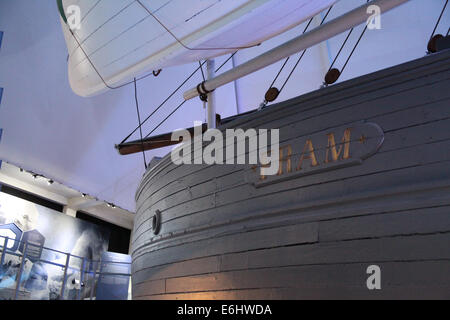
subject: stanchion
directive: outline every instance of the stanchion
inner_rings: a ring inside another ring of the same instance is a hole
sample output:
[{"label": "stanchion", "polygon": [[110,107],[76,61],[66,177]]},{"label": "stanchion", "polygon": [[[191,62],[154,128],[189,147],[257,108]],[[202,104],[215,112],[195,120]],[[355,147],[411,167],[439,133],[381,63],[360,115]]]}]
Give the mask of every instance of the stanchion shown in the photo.
[{"label": "stanchion", "polygon": [[27,251],[28,247],[28,242],[25,242],[24,245],[24,249],[22,257],[22,259],[19,270],[17,275],[16,280],[17,281],[14,296],[14,300],[17,300],[18,295],[21,283],[21,281],[23,270],[25,264]]},{"label": "stanchion", "polygon": [[60,295],[60,300],[64,300],[64,293],[67,282],[67,275],[69,266],[70,258],[70,254],[65,254],[67,255],[65,267],[64,272],[63,281],[61,290]]},{"label": "stanchion", "polygon": [[80,288],[78,291],[78,295],[77,299],[80,300],[83,295],[84,291],[84,281],[85,269],[85,265],[86,261],[85,258],[83,258],[80,272]]},{"label": "stanchion", "polygon": [[2,266],[4,263],[6,253],[7,249],[8,242],[9,238],[7,237],[6,236],[5,241],[3,246],[2,253],[0,262],[0,266]]}]

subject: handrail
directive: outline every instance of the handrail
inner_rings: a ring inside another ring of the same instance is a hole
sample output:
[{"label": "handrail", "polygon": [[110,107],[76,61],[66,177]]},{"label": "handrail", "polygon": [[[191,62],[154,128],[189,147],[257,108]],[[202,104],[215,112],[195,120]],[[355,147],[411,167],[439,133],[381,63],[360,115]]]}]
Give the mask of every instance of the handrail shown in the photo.
[{"label": "handrail", "polygon": [[[63,269],[64,272],[59,299],[65,299],[65,291],[70,276],[79,274],[80,278],[76,280],[81,286],[77,294],[77,299],[79,300],[81,296],[81,290],[83,290],[83,283],[89,282],[91,277],[91,300],[92,300],[95,287],[102,277],[131,277],[130,268],[131,262],[114,261],[104,260],[95,261],[79,257],[53,249],[45,248],[47,250],[62,253],[66,255],[66,262],[63,264],[42,258],[42,254],[36,262],[52,265]],[[19,257],[20,261],[20,268],[16,275],[15,287],[13,296],[14,300],[17,300],[21,291],[21,287],[24,280],[22,278],[24,272],[25,260],[29,255],[27,251],[32,246],[44,249],[44,247],[31,242],[25,241],[21,239],[13,239],[0,235],[0,239],[6,239],[0,247],[1,264],[3,264],[6,254]],[[24,244],[23,248],[24,248],[23,252],[19,252],[8,249],[8,242],[11,241],[18,242]],[[83,262],[80,267],[71,265],[72,257],[78,258],[82,259]],[[92,267],[86,268],[86,262]],[[120,269],[122,264],[126,269]],[[9,289],[7,288],[0,288],[0,292],[3,289]],[[112,266],[117,268],[109,269]],[[84,279],[87,274],[87,280]]]},{"label": "handrail", "polygon": [[[36,244],[31,242],[14,239],[4,236],[0,235],[0,239],[2,238],[9,241],[12,241],[22,243],[20,242],[27,243],[29,247],[30,246],[41,248],[50,251],[65,255],[70,255],[72,259],[73,258],[78,259],[86,259],[85,257],[77,256],[69,253],[54,249],[49,248],[44,246],[40,246]],[[129,262],[122,262],[110,261],[92,260],[88,260],[89,262],[96,263],[100,262],[104,263],[117,264],[127,264],[131,265],[133,263]],[[11,251],[7,248],[6,247],[6,252],[10,251],[9,252],[9,254],[20,256],[20,254],[17,254]],[[0,251],[2,251],[4,246],[0,246]]]}]

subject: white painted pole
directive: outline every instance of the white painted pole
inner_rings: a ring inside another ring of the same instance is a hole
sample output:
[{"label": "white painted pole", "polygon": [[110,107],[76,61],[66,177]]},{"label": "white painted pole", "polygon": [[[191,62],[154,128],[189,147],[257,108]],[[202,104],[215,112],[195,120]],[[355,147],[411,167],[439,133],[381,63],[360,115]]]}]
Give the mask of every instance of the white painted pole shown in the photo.
[{"label": "white painted pole", "polygon": [[[216,127],[216,99],[215,92],[213,91],[207,94],[207,117],[208,129],[215,129]],[[211,59],[212,60],[207,60],[207,79],[208,81],[214,79],[215,75],[215,60]]]},{"label": "white painted pole", "polygon": [[[279,61],[327,40],[368,20],[371,14],[368,13],[369,6],[378,6],[382,14],[405,3],[410,0],[374,0],[343,15],[313,30],[291,40],[282,45],[271,50],[239,66],[205,82],[204,87],[207,91],[212,91],[226,84],[248,75]],[[194,98],[199,95],[197,87],[191,89],[184,93],[184,98],[187,100]]]},{"label": "white painted pole", "polygon": [[[241,106],[241,98],[239,85],[238,80],[237,78],[235,81],[234,79],[234,87],[236,103],[237,114],[238,114],[242,113]],[[237,65],[236,60],[236,55],[233,55],[232,58],[232,66],[234,69]]]}]

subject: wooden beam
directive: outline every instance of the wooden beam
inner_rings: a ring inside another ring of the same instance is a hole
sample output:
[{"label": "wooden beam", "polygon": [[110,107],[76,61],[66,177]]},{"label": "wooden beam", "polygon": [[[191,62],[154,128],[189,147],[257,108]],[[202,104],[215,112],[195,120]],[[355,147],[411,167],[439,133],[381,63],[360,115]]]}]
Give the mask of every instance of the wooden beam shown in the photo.
[{"label": "wooden beam", "polygon": [[[182,137],[177,141],[172,141],[172,132],[169,132],[141,140],[137,140],[116,145],[115,147],[121,155],[128,155],[146,151],[152,150],[169,146],[176,145],[182,142]],[[226,120],[222,121],[220,115],[216,113],[216,125],[218,126],[226,122]],[[207,124],[202,124],[202,134],[206,132],[208,128]],[[194,135],[194,127],[186,129],[191,135]]]}]

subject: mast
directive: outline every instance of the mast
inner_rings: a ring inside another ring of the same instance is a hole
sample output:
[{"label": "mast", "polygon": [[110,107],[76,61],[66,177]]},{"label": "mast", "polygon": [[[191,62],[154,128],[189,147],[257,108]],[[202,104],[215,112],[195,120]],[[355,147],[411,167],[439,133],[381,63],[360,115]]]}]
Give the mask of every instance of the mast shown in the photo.
[{"label": "mast", "polygon": [[[207,119],[208,129],[215,129],[216,127],[216,96],[214,91],[212,91],[207,94]],[[208,81],[214,79],[215,75],[215,60],[213,59],[209,59],[206,64],[207,66],[207,77]]]},{"label": "mast", "polygon": [[331,38],[362,23],[364,23],[369,19],[368,10],[369,6],[378,6],[383,14],[386,12],[409,1],[410,0],[374,0],[355,9],[309,32],[295,38],[241,65],[218,76],[208,80],[195,88],[193,88],[184,93],[184,97],[186,101],[202,94],[206,94],[224,85],[257,71],[282,59],[286,58]]}]

